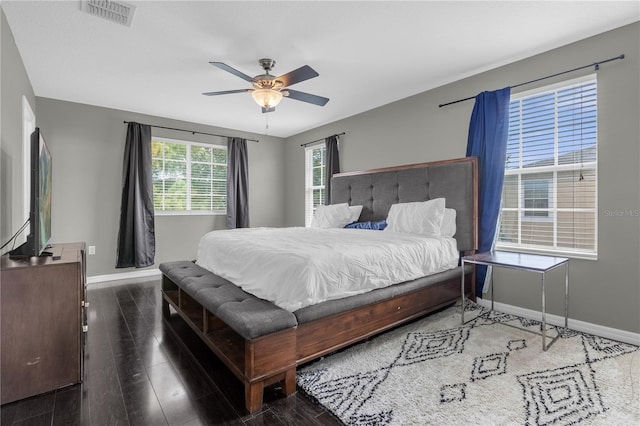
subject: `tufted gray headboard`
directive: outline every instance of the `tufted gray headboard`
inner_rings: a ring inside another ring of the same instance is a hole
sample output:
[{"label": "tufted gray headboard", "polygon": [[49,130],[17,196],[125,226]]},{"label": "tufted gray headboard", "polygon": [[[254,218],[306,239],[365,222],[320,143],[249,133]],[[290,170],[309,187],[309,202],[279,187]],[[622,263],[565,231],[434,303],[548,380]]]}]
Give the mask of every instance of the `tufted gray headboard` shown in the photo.
[{"label": "tufted gray headboard", "polygon": [[460,251],[477,250],[477,160],[474,156],[464,158],[357,172],[340,173],[333,176],[331,182],[331,204],[347,202],[351,205],[363,205],[360,221],[380,220],[385,219],[392,204],[399,203],[421,201],[442,197],[446,198],[446,207],[455,209],[457,213],[456,222],[457,231],[455,235]]}]

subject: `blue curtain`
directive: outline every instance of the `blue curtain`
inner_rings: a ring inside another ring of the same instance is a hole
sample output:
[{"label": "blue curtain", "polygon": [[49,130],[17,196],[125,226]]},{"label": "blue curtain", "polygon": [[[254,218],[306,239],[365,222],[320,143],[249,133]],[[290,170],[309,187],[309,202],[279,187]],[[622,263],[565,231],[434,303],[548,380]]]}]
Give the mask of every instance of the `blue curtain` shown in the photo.
[{"label": "blue curtain", "polygon": [[[492,249],[499,215],[506,157],[506,148],[509,122],[508,115],[510,96],[510,87],[490,92],[483,92],[476,96],[474,109],[471,116],[466,155],[478,157],[479,193],[479,252],[484,252]],[[485,266],[478,266],[476,270],[476,295],[481,296],[487,270]]]},{"label": "blue curtain", "polygon": [[331,204],[331,179],[334,174],[340,173],[338,142],[338,135],[334,135],[329,137],[325,138],[326,150],[326,165],[325,163],[326,171],[325,194],[325,205]]},{"label": "blue curtain", "polygon": [[123,268],[134,267],[139,268],[154,265],[155,249],[155,237],[151,147],[151,126],[130,122],[127,129],[123,168],[123,178],[120,221],[117,245],[116,262],[116,268]]},{"label": "blue curtain", "polygon": [[241,228],[246,228],[250,227],[249,218],[248,193],[248,155],[246,139],[240,138],[229,137],[227,141],[228,152],[227,183],[227,225],[228,229]]}]

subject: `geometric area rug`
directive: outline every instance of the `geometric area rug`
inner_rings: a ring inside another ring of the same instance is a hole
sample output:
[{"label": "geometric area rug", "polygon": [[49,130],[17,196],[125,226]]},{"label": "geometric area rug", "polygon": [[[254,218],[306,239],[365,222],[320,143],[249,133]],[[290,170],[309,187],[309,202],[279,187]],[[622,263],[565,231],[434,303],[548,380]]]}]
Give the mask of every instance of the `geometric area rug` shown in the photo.
[{"label": "geometric area rug", "polygon": [[309,364],[297,372],[297,384],[303,391],[347,425],[463,425],[640,425],[640,350],[636,346],[550,325],[549,335],[554,336],[558,330],[562,336],[546,352],[542,351],[540,336],[500,324],[507,323],[540,331],[540,322],[485,309],[475,304],[468,304],[469,318],[481,313],[479,317],[462,326],[460,322],[460,308],[459,304]]}]

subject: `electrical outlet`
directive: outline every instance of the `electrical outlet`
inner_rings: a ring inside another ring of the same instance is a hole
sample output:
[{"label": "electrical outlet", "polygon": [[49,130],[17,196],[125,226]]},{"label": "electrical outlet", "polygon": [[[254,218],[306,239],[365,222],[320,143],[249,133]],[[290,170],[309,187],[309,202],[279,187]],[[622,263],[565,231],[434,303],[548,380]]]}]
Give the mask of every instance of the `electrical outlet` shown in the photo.
[{"label": "electrical outlet", "polygon": [[88,249],[88,254],[91,255],[95,255],[95,246],[89,246]]}]

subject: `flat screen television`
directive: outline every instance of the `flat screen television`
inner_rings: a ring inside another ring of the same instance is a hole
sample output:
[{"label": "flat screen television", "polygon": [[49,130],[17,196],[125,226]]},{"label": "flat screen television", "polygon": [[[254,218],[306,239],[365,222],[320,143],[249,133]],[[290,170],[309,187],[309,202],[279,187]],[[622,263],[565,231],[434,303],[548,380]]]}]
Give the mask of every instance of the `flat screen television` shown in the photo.
[{"label": "flat screen television", "polygon": [[52,191],[52,159],[40,129],[36,128],[31,136],[30,145],[30,202],[29,219],[30,229],[25,243],[10,252],[10,257],[29,257],[51,255],[51,253],[46,251],[51,237],[51,213]]}]

